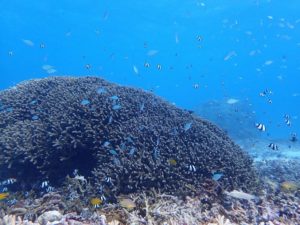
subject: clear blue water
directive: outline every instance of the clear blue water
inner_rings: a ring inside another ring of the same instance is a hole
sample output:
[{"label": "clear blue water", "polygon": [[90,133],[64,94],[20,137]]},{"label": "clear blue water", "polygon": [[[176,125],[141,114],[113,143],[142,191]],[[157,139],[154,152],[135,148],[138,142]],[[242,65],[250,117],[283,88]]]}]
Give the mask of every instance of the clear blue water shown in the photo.
[{"label": "clear blue water", "polygon": [[[256,121],[266,124],[268,132],[262,134],[263,139],[268,133],[271,137],[288,139],[291,132],[300,133],[299,117],[300,111],[300,29],[300,2],[296,0],[285,1],[273,0],[242,0],[214,0],[206,1],[188,0],[184,1],[174,0],[131,1],[55,0],[33,1],[0,0],[0,89],[5,89],[23,80],[44,77],[51,75],[72,75],[77,76],[96,75],[117,83],[152,90],[158,95],[183,108],[194,109],[208,101],[232,98],[248,102],[255,113]],[[266,89],[272,90],[271,104],[258,94]],[[283,118],[284,114],[290,114],[292,122],[291,128],[286,126]],[[50,74],[42,66],[51,65],[56,71]],[[144,66],[145,62],[150,64],[149,68]],[[161,71],[156,67],[161,64]],[[200,88],[193,88],[196,83]]]}]

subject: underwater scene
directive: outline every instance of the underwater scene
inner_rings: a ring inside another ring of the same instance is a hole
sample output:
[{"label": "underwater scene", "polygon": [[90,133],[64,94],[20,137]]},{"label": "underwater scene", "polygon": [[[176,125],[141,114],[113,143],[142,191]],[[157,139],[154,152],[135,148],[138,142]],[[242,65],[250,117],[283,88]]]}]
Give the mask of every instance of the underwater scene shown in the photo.
[{"label": "underwater scene", "polygon": [[100,0],[52,0],[32,1],[0,0],[0,225],[167,225],[300,225],[300,62],[300,1],[258,0],[146,0],[142,1]]}]

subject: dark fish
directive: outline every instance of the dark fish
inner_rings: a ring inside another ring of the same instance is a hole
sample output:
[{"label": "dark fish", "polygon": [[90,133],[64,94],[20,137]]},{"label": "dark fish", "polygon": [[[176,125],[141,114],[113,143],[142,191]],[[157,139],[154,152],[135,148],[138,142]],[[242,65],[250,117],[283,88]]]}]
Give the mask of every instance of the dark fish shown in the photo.
[{"label": "dark fish", "polygon": [[264,132],[265,130],[266,132],[266,128],[264,124],[260,123],[256,123],[255,125],[257,129]]},{"label": "dark fish", "polygon": [[190,172],[196,172],[196,167],[193,165],[189,165],[188,168]]},{"label": "dark fish", "polygon": [[285,122],[287,126],[291,126],[291,122],[290,117],[288,114],[285,114],[284,117]]},{"label": "dark fish", "polygon": [[46,191],[47,193],[52,192],[54,191],[54,187],[50,186],[49,185],[46,189]]},{"label": "dark fish", "polygon": [[273,150],[277,150],[275,151],[279,150],[278,146],[276,144],[272,143],[270,143],[268,147],[272,149]]},{"label": "dark fish", "polygon": [[292,132],[290,141],[293,142],[297,142],[298,141],[297,136],[297,134],[295,133],[293,133]]},{"label": "dark fish", "polygon": [[42,188],[47,188],[49,185],[49,181],[43,181],[41,185]]},{"label": "dark fish", "polygon": [[201,86],[197,83],[196,83],[193,85],[194,89],[197,89]]},{"label": "dark fish", "polygon": [[17,180],[14,178],[10,178],[5,180],[1,182],[0,181],[0,185],[4,185],[3,186],[14,184]]},{"label": "dark fish", "polygon": [[100,198],[102,201],[106,201],[106,197],[103,195],[101,195]]},{"label": "dark fish", "polygon": [[112,181],[111,177],[105,177],[104,180],[106,183],[112,183]]},{"label": "dark fish", "polygon": [[261,94],[258,94],[262,97],[266,97],[265,96],[273,94],[274,93],[270,90],[266,89],[263,91],[259,93]]}]

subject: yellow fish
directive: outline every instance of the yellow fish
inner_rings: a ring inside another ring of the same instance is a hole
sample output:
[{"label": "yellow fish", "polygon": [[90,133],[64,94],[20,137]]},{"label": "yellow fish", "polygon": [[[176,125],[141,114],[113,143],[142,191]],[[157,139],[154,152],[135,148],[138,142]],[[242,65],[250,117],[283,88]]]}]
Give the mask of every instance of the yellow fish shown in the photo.
[{"label": "yellow fish", "polygon": [[91,205],[95,208],[99,208],[102,203],[102,200],[100,198],[94,197],[96,198],[92,198],[90,201]]},{"label": "yellow fish", "polygon": [[4,193],[0,193],[0,200],[2,200],[6,199],[9,195],[9,193],[5,192]]},{"label": "yellow fish", "polygon": [[119,198],[119,202],[120,206],[130,211],[134,209],[135,207],[136,209],[136,205],[134,201],[128,198]]},{"label": "yellow fish", "polygon": [[174,159],[169,159],[168,161],[170,165],[175,166],[177,165],[177,161]]}]

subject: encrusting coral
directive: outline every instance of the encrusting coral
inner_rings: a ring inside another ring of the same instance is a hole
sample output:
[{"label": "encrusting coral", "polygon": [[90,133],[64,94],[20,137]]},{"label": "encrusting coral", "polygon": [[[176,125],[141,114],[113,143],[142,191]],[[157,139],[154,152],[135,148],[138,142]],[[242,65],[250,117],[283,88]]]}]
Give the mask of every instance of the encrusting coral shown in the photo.
[{"label": "encrusting coral", "polygon": [[196,116],[185,110],[180,109],[148,92],[133,88],[116,85],[97,77],[51,77],[49,78],[32,80],[21,83],[12,88],[0,92],[0,177],[15,177],[23,187],[30,187],[39,180],[47,179],[54,185],[59,185],[61,180],[77,168],[83,175],[96,184],[95,191],[108,198],[122,193],[126,194],[155,188],[171,194],[190,192],[190,187],[201,187],[205,179],[211,179],[215,171],[223,174],[218,183],[225,189],[255,190],[257,179],[250,157],[231,141],[224,132],[214,125]]}]

